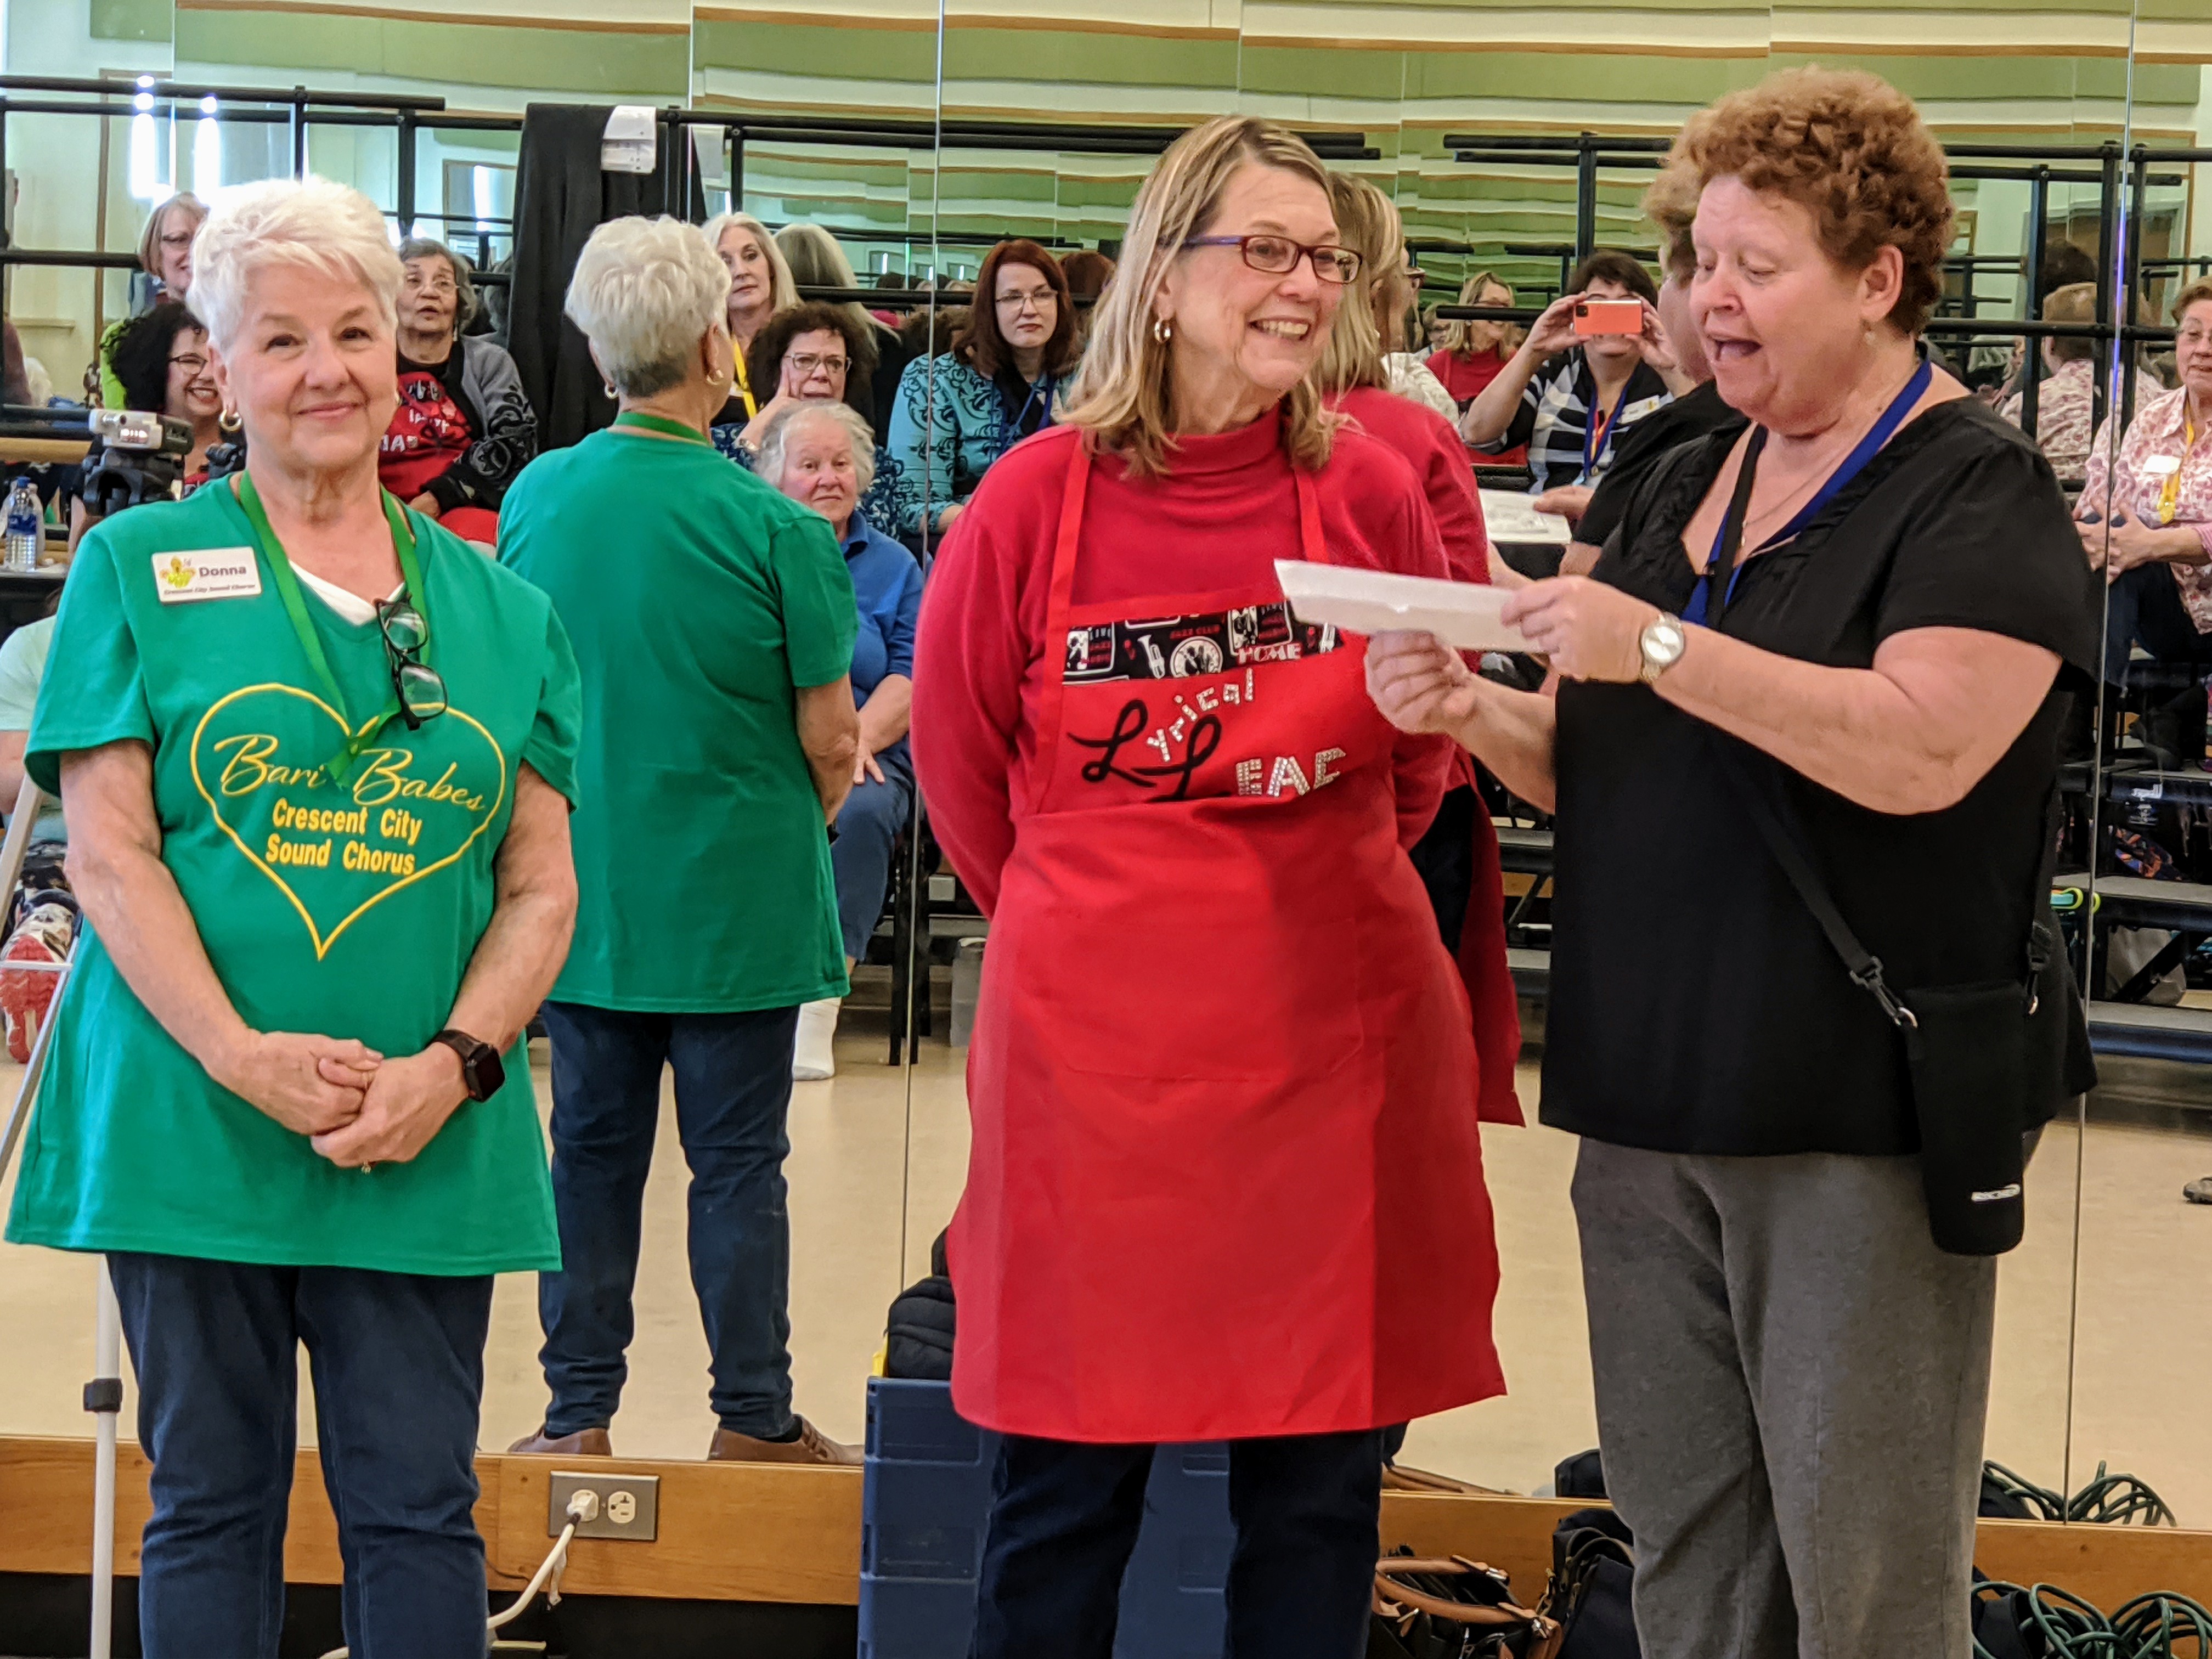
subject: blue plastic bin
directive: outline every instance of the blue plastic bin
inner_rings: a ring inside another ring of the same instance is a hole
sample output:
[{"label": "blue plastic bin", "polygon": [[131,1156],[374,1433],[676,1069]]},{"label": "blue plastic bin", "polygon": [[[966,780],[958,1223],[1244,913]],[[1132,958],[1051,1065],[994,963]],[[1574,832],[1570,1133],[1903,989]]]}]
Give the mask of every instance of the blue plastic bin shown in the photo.
[{"label": "blue plastic bin", "polygon": [[[858,1650],[861,1659],[965,1659],[972,1634],[975,1589],[988,1508],[997,1437],[957,1416],[945,1383],[876,1378],[869,1384]],[[1225,1612],[1223,1588],[1234,1535],[1227,1509],[1227,1449],[1218,1443],[1163,1447],[1155,1459],[1146,1492],[1145,1524],[1124,1580],[1115,1650],[1118,1659],[1217,1659],[1224,1645]]]}]

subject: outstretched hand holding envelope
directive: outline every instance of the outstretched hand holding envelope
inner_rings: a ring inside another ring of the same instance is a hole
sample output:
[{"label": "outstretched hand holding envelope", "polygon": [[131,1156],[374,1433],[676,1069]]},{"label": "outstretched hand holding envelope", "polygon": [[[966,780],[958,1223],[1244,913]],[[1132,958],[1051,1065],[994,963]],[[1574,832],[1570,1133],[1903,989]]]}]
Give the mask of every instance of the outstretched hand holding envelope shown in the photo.
[{"label": "outstretched hand holding envelope", "polygon": [[1505,588],[1295,561],[1277,561],[1275,568],[1293,613],[1302,623],[1328,624],[1363,635],[1399,630],[1425,631],[1462,651],[1529,652],[1533,647],[1519,631],[1501,620],[1500,611],[1511,595]]}]

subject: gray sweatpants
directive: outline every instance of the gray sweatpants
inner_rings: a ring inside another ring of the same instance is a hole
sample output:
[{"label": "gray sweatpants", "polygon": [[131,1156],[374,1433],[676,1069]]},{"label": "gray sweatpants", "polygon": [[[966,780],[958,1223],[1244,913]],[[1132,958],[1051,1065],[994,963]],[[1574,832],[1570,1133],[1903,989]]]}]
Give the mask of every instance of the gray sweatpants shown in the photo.
[{"label": "gray sweatpants", "polygon": [[1604,1471],[1612,1499],[1636,1536],[1635,1613],[1645,1659],[1967,1659],[1970,1573],[1990,1363],[1996,1261],[1943,1255],[1930,1242],[1916,1159],[1824,1155],[1723,1158],[1643,1152],[1584,1139],[1574,1179]]}]

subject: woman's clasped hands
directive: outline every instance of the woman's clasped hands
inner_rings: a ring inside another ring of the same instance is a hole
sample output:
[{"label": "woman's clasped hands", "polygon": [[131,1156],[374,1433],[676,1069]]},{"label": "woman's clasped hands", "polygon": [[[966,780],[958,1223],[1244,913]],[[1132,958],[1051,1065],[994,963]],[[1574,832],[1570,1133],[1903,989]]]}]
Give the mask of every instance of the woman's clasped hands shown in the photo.
[{"label": "woman's clasped hands", "polygon": [[214,1069],[217,1081],[288,1129],[309,1138],[315,1152],[343,1168],[410,1161],[428,1144],[467,1095],[458,1054],[439,1042],[414,1055],[391,1060],[356,1040],[299,1033],[246,1031]]}]

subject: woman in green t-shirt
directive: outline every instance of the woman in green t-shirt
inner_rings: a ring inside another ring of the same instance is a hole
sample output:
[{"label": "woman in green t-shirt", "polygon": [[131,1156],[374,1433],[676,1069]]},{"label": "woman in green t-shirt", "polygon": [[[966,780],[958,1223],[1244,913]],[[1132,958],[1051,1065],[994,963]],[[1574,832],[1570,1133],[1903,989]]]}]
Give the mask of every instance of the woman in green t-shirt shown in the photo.
[{"label": "woman in green t-shirt", "polygon": [[89,927],[55,1012],[47,1068],[8,1229],[13,1241],[106,1253],[139,1383],[138,1435],[155,1465],[140,1577],[140,1626],[149,1659],[275,1659],[283,1601],[282,1547],[294,1455],[297,1346],[309,1353],[323,1466],[346,1559],[345,1638],[356,1654],[481,1659],[487,1589],[472,1468],[493,1273],[557,1265],[546,1162],[520,1035],[563,959],[576,904],[567,824],[580,705],[572,654],[545,598],[378,489],[378,443],[396,407],[394,305],[401,273],[376,208],[355,191],[313,179],[258,184],[230,194],[198,232],[193,291],[228,411],[246,432],[247,471],[187,499],[115,514],[87,536],[67,587],[27,755],[29,775],[63,798],[72,830],[70,868]]},{"label": "woman in green t-shirt", "polygon": [[552,1059],[554,1187],[563,1261],[539,1284],[550,1406],[542,1429],[511,1449],[524,1453],[605,1455],[625,1374],[643,1198],[665,1070],[673,1071],[678,1131],[690,1170],[689,1252],[710,1352],[713,1459],[859,1462],[793,1412],[787,1310],[789,1248],[783,1164],[799,1006],[847,991],[827,829],[852,787],[860,728],[849,680],[859,616],[846,562],[825,519],[723,459],[706,436],[735,372],[725,307],[730,283],[708,240],[679,221],[630,217],[600,225],[581,251],[564,304],[620,405],[612,428],[538,458],[511,486],[502,507],[500,559],[547,593],[574,640],[591,717],[578,761],[577,864],[593,873],[581,893],[574,945],[543,1013]]}]

